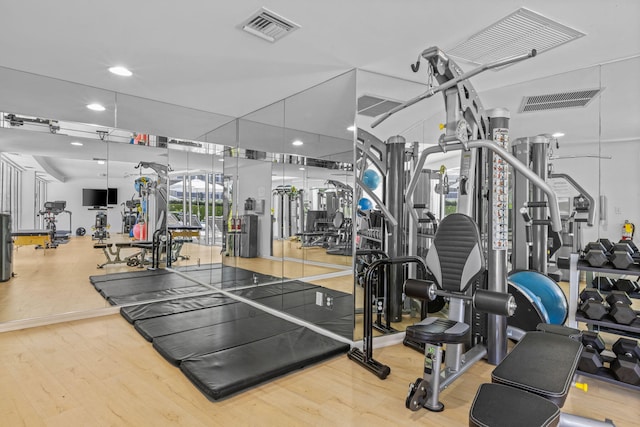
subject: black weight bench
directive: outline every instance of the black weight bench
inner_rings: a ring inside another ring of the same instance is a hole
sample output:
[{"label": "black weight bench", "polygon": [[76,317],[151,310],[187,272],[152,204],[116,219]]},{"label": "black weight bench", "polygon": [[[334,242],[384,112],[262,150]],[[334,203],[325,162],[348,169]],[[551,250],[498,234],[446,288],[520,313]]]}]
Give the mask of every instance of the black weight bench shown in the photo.
[{"label": "black weight bench", "polygon": [[559,333],[537,331],[527,333],[523,338],[495,369],[492,374],[492,383],[481,385],[471,406],[469,418],[469,426],[520,426],[524,427],[543,426],[610,426],[614,423],[597,421],[561,413],[560,409],[564,404],[571,387],[582,349],[581,341],[569,337],[580,331],[567,328],[555,331]]}]

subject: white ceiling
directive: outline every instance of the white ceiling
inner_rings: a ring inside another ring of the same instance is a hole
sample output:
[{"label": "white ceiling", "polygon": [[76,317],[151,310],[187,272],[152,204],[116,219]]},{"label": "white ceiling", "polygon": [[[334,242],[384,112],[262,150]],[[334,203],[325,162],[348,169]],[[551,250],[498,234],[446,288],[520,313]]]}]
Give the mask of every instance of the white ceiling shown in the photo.
[{"label": "white ceiling", "polygon": [[[406,85],[405,99],[419,94],[425,82],[424,73],[414,74],[408,67],[425,48],[435,45],[446,51],[476,32],[523,6],[585,33],[585,37],[498,72],[487,71],[473,78],[473,86],[492,100],[515,84],[524,87],[552,76],[640,54],[640,3],[636,0],[559,0],[508,0],[439,2],[423,0],[327,0],[319,2],[296,0],[245,0],[241,2],[193,0],[178,2],[155,0],[92,2],[59,0],[54,3],[42,1],[14,2],[0,10],[0,33],[4,45],[0,57],[0,81],[13,82],[0,87],[0,110],[103,125],[192,139],[218,127],[218,135],[227,132],[230,140],[239,139],[232,118],[244,116],[289,96],[310,102],[314,91],[300,92],[356,68],[419,83]],[[273,45],[241,31],[237,25],[262,5],[296,22],[301,28]],[[119,114],[101,118],[83,108],[85,103],[96,97]],[[333,133],[321,128],[288,127],[329,136],[329,142],[319,141],[318,146],[349,137],[341,123]],[[299,122],[311,122],[303,106],[291,101],[287,115]],[[111,65],[125,65],[135,73],[130,79],[114,76],[106,70]],[[333,123],[339,114],[328,105],[316,108],[316,114]],[[55,86],[55,102],[42,98],[43,86]],[[422,116],[427,119],[443,106],[440,99]],[[251,121],[269,111],[279,110],[274,105],[246,117]],[[345,81],[336,80],[335,88],[353,88]],[[400,124],[390,120],[379,128],[386,130]],[[5,146],[7,132],[0,133],[0,143]],[[476,66],[457,61],[466,71]],[[516,105],[523,93],[508,102]],[[375,93],[384,95],[381,85]],[[264,128],[256,132],[265,138]],[[35,74],[14,73],[13,69]],[[407,130],[406,125],[392,132]]]},{"label": "white ceiling", "polygon": [[[585,33],[585,37],[535,58],[526,66],[514,66],[497,73],[487,72],[475,78],[473,85],[484,90],[564,72],[640,53],[640,3],[636,0],[527,0],[519,1],[507,0],[442,2],[421,0],[326,0],[318,2],[294,0],[252,0],[234,1],[189,0],[178,2],[151,0],[114,0],[103,2],[78,2],[74,0],[57,0],[55,4],[43,0],[6,4],[0,15],[0,37],[3,43],[0,65],[15,69],[229,116],[238,117],[312,86],[353,68],[360,68],[394,76],[422,81],[422,75],[413,74],[408,66],[424,48],[435,45],[446,50],[483,28],[523,6]],[[301,25],[301,29],[273,44],[238,30],[237,25],[263,5]],[[107,67],[116,64],[126,65],[135,73],[131,79],[120,78],[107,72]]]}]

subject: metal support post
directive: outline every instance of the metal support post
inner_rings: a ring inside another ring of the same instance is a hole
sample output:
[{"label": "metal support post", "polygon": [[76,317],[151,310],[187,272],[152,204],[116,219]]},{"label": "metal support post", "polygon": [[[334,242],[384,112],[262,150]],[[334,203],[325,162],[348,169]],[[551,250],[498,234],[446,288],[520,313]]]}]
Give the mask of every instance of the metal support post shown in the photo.
[{"label": "metal support post", "polygon": [[[404,221],[405,215],[403,214],[404,202],[405,178],[404,166],[405,162],[405,138],[401,136],[395,136],[388,139],[386,143],[387,156],[386,196],[385,203],[390,213],[398,221],[395,226],[390,227],[387,237],[387,252],[390,258],[404,256]],[[402,317],[402,308],[403,266],[393,264],[390,268],[390,277],[387,300],[390,309],[391,322],[400,322]]]},{"label": "metal support post", "polygon": [[[490,158],[490,172],[488,199],[488,226],[487,230],[488,240],[487,244],[488,256],[488,290],[505,293],[507,292],[507,260],[508,238],[508,218],[509,164],[501,157],[493,153]],[[488,314],[488,342],[487,355],[489,364],[498,365],[507,354],[507,324],[505,316]],[[499,108],[487,111],[489,118],[489,132],[495,144],[508,151],[509,141],[509,124],[510,112],[506,109]]]}]

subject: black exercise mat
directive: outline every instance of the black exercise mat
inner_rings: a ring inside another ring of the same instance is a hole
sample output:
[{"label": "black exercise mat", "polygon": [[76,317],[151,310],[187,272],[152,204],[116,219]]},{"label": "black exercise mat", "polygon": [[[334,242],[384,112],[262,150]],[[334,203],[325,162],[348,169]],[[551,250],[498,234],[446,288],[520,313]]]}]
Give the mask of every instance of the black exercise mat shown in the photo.
[{"label": "black exercise mat", "polygon": [[199,390],[212,399],[217,400],[303,367],[349,351],[349,345],[329,338],[303,327],[300,327],[291,331],[240,346],[185,360],[180,364],[180,368]]},{"label": "black exercise mat", "polygon": [[316,304],[306,304],[285,308],[284,311],[289,314],[311,323],[318,324],[322,322],[326,322],[346,316],[353,313],[353,299],[351,295],[342,295],[344,296],[334,297],[330,302],[324,301],[322,305]]},{"label": "black exercise mat", "polygon": [[94,275],[89,277],[90,282],[95,285],[98,283],[108,282],[110,281],[122,279],[128,279],[138,277],[155,276],[173,273],[169,271],[162,269],[158,269],[156,270],[144,270],[128,272],[115,273],[99,275]]},{"label": "black exercise mat", "polygon": [[334,318],[326,321],[320,322],[317,325],[331,332],[344,337],[350,338],[353,336],[354,328],[354,317],[353,312],[341,318]]},{"label": "black exercise mat", "polygon": [[[266,313],[261,312],[252,317],[241,318],[210,326],[153,339],[153,347],[172,364],[177,365],[183,360],[217,352],[255,342],[299,328],[296,324]],[[228,306],[218,307],[225,310]]]},{"label": "black exercise mat", "polygon": [[218,305],[206,308],[147,319],[135,321],[134,326],[147,340],[151,341],[155,338],[191,330],[215,325],[221,323],[243,318],[254,317],[265,312],[255,307],[232,300],[228,302],[222,299]]},{"label": "black exercise mat", "polygon": [[122,279],[100,283],[100,290],[97,284],[96,287],[104,298],[115,297],[120,297],[126,295],[131,295],[177,288],[193,286],[195,283],[190,280],[173,273],[174,274],[165,274],[157,276],[149,276],[136,278]]},{"label": "black exercise mat", "polygon": [[213,269],[208,269],[186,270],[180,272],[200,282],[206,282],[212,284],[224,284],[228,285],[232,284],[236,281],[240,283],[249,285],[263,283],[275,280],[282,280],[277,277],[263,274],[231,266],[223,266]]},{"label": "black exercise mat", "polygon": [[287,311],[295,307],[315,305],[318,298],[323,299],[327,296],[334,298],[350,295],[342,292],[320,287],[315,287],[294,292],[290,292],[271,296],[254,298],[253,300],[268,307],[282,311]]},{"label": "black exercise mat", "polygon": [[212,291],[211,287],[203,285],[195,285],[179,288],[174,288],[137,294],[112,297],[108,297],[107,300],[111,305],[122,305],[159,299],[190,294],[200,292]]},{"label": "black exercise mat", "polygon": [[208,295],[193,297],[181,298],[173,300],[143,304],[129,307],[123,307],[120,311],[122,316],[131,323],[141,320],[197,310],[230,303],[235,303],[238,301],[217,293]]},{"label": "black exercise mat", "polygon": [[178,271],[185,273],[193,271],[212,270],[210,269],[222,268],[223,264],[219,263],[210,263],[208,264],[193,265],[179,266],[172,266],[172,269]]},{"label": "black exercise mat", "polygon": [[256,286],[235,290],[231,290],[230,292],[236,295],[249,299],[255,299],[287,293],[299,291],[316,288],[320,288],[319,286],[304,282],[298,281],[286,281],[288,282],[277,283],[266,285]]}]

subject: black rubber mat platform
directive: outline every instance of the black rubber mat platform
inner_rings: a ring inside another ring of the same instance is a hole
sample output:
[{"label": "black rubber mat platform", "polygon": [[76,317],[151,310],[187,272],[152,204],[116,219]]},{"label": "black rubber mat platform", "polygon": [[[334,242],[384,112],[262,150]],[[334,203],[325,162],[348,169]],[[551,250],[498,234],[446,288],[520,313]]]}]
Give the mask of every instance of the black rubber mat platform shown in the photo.
[{"label": "black rubber mat platform", "polygon": [[157,291],[151,291],[138,294],[110,297],[107,298],[108,302],[113,305],[122,305],[153,300],[162,299],[197,293],[210,292],[213,290],[210,286],[198,285],[189,286],[178,288],[173,288]]},{"label": "black rubber mat platform", "polygon": [[[254,301],[259,305],[255,306],[175,274],[143,271],[113,275],[113,280],[91,280],[96,289],[114,305],[176,296],[175,299],[138,304],[121,308],[121,313],[135,328],[169,362],[180,367],[184,374],[209,398],[217,400],[298,369],[348,351],[349,345],[313,331],[296,323],[265,311],[260,306],[268,307],[311,322],[350,339],[353,329],[353,300],[352,295],[296,280],[269,284],[259,284],[276,278],[226,266],[224,268],[191,270],[187,274],[206,284],[216,278],[227,279],[234,288],[229,292],[240,298]],[[198,296],[180,296],[186,293],[203,292]],[[241,282],[246,286],[236,289]]]},{"label": "black rubber mat platform", "polygon": [[[260,312],[252,317],[228,318],[228,321],[206,327],[177,333],[153,339],[153,347],[170,362],[176,365],[186,359],[208,354],[243,345],[260,340],[298,328],[300,326],[264,312]],[[232,308],[228,306],[216,307],[225,312]],[[234,315],[243,310],[233,310]],[[246,306],[246,304],[236,304],[240,306]]]},{"label": "black rubber mat platform", "polygon": [[[147,300],[162,299],[170,297],[213,290],[212,286],[228,288],[246,287],[281,279],[275,277],[227,266],[220,268],[220,264],[213,264],[211,269],[199,269],[189,270],[188,274],[191,280],[166,270],[144,270],[137,272],[118,273],[99,276],[91,276],[90,281],[101,295],[113,305],[134,303]],[[193,280],[211,284],[211,288],[194,282]]]},{"label": "black rubber mat platform", "polygon": [[180,365],[180,369],[196,386],[199,390],[212,399],[217,400],[312,364],[348,351],[349,346],[303,327],[240,346],[184,360]]},{"label": "black rubber mat platform", "polygon": [[[243,302],[234,301],[219,295],[216,301],[210,295],[208,304],[217,304],[211,307],[168,314],[164,311],[158,316],[135,321],[134,326],[146,339],[151,340],[155,349],[169,362],[178,366],[203,393],[213,400],[222,398],[303,367],[349,351],[349,345],[310,330],[297,324],[273,315]],[[351,334],[352,327],[352,319],[333,319],[339,330]],[[147,304],[143,311],[148,315],[150,309],[160,314],[158,303],[166,310],[168,302]],[[186,305],[193,309],[194,299],[182,299],[178,305]]]},{"label": "black rubber mat platform", "polygon": [[229,303],[237,301],[218,293],[208,295],[182,298],[159,302],[143,304],[121,308],[121,314],[131,323],[142,320],[156,318],[174,314],[190,312]]},{"label": "black rubber mat platform", "polygon": [[167,270],[161,269],[156,270],[144,270],[128,272],[106,274],[90,276],[89,279],[91,283],[95,285],[98,283],[108,282],[119,279],[125,279],[139,277],[150,276],[154,276],[166,274],[170,274],[172,272]]}]

